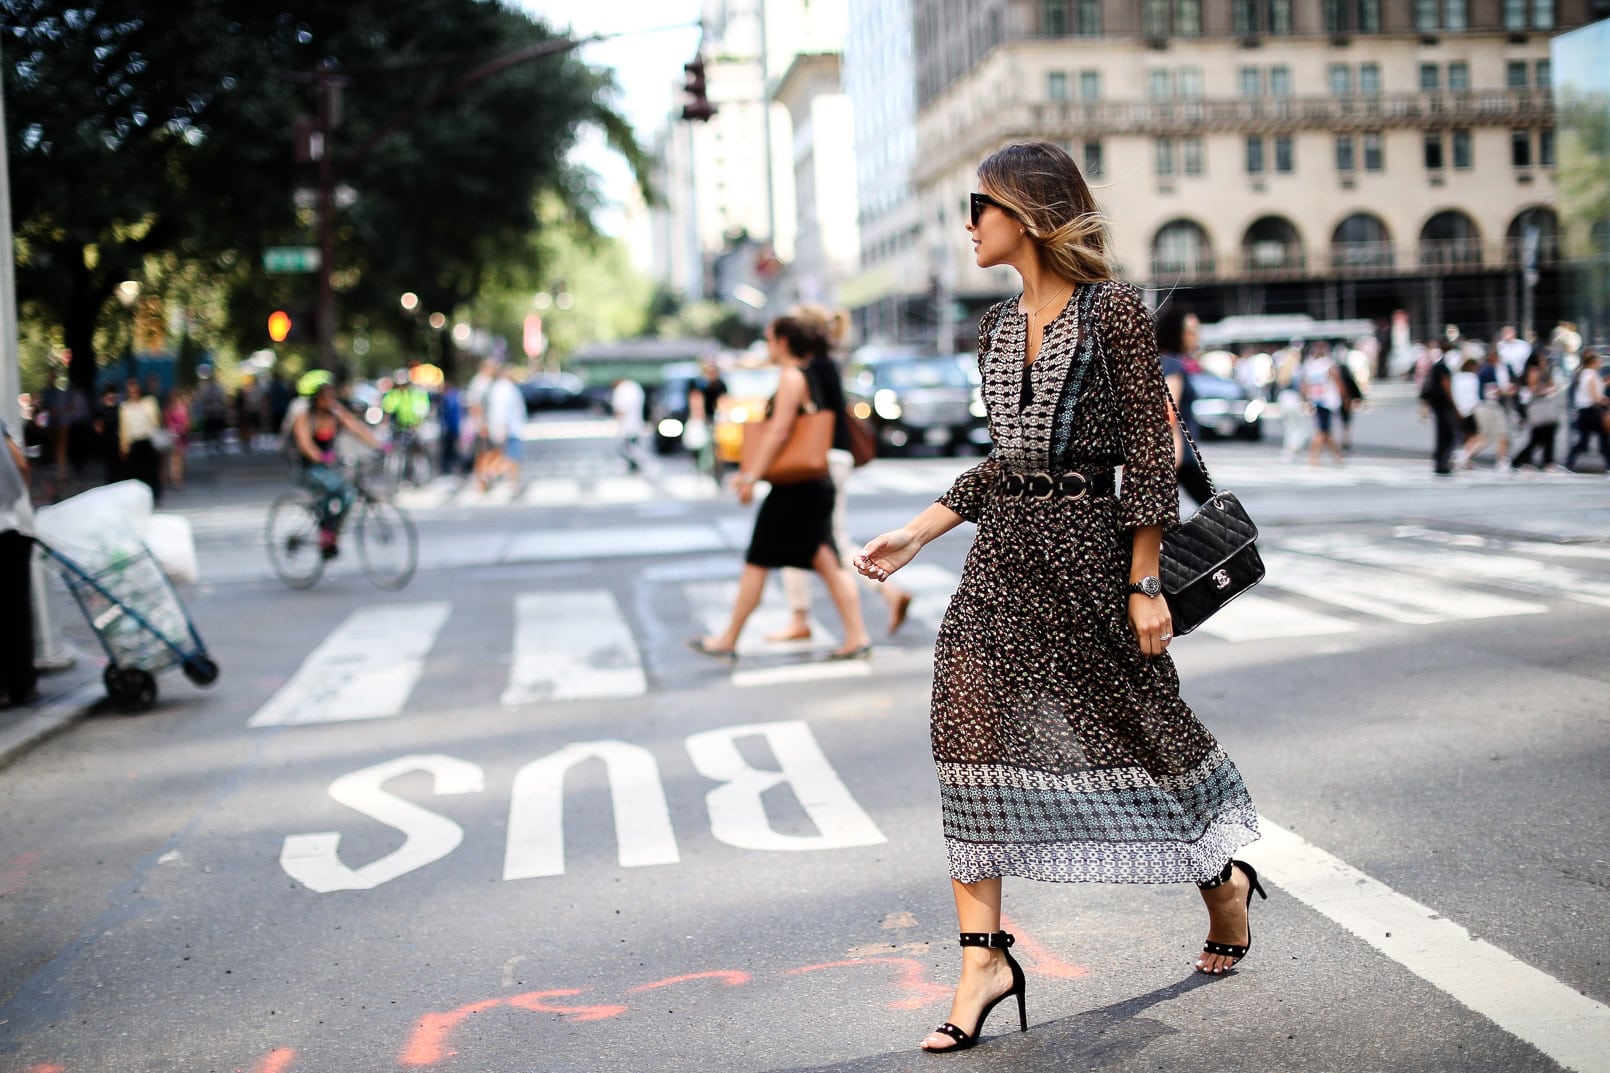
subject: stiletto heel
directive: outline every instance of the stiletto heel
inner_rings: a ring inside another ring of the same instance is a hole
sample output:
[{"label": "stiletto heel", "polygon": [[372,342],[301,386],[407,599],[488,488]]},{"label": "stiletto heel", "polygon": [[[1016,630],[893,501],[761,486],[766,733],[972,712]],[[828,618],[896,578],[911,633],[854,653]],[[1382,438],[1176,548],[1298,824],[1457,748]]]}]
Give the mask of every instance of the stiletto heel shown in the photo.
[{"label": "stiletto heel", "polygon": [[986,1004],[980,1012],[975,1028],[970,1034],[952,1023],[946,1022],[933,1031],[955,1040],[954,1046],[934,1049],[924,1048],[928,1053],[943,1054],[972,1048],[978,1043],[987,1017],[994,1008],[1007,998],[1016,996],[1020,1019],[1020,1031],[1027,1032],[1026,1003],[1026,980],[1023,970],[1009,951],[1016,939],[1011,933],[999,931],[992,933],[959,933],[959,945],[963,947],[975,946],[1000,950],[1006,959],[1013,981],[1011,989]]},{"label": "stiletto heel", "polygon": [[[1240,868],[1249,879],[1249,887],[1246,904],[1248,909],[1247,932],[1247,941],[1245,945],[1219,943],[1211,940],[1205,941],[1203,953],[1235,958],[1229,967],[1232,968],[1249,953],[1252,943],[1252,932],[1250,920],[1250,907],[1254,893],[1267,901],[1267,896],[1254,867],[1246,862],[1231,859],[1217,878],[1197,884],[1201,890],[1211,890],[1229,881],[1235,868]],[[1200,967],[1200,961],[1196,971],[1208,975],[1221,975],[1225,970],[1210,971]]]}]

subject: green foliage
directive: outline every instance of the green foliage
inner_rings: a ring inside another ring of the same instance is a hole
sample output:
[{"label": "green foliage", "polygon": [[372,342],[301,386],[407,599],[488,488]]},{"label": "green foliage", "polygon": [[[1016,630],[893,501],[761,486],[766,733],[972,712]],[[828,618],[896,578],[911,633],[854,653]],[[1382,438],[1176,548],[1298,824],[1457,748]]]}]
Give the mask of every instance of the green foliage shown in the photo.
[{"label": "green foliage", "polygon": [[[358,196],[338,217],[334,274],[344,343],[356,335],[408,350],[420,332],[397,304],[403,290],[420,294],[424,309],[450,310],[468,303],[501,265],[531,258],[537,196],[546,190],[584,217],[593,199],[589,178],[566,165],[565,157],[583,123],[597,124],[643,175],[642,157],[624,121],[603,103],[610,80],[586,66],[531,17],[485,0],[346,0],[339,4],[310,0],[200,0],[158,5],[138,0],[1,0],[19,293],[25,310],[74,351],[74,380],[93,381],[97,351],[117,344],[126,316],[111,298],[119,282],[133,277],[173,301],[199,301],[211,312],[191,329],[201,344],[243,354],[265,344],[263,320],[274,307],[314,309],[314,276],[267,276],[260,267],[265,246],[313,244],[313,219],[291,202],[293,189],[313,185],[313,166],[292,160],[292,122],[315,106],[308,72],[327,59],[348,82],[330,149],[339,180]],[[487,61],[548,43],[556,52],[488,74]],[[196,273],[184,296],[166,286],[187,271]]]}]

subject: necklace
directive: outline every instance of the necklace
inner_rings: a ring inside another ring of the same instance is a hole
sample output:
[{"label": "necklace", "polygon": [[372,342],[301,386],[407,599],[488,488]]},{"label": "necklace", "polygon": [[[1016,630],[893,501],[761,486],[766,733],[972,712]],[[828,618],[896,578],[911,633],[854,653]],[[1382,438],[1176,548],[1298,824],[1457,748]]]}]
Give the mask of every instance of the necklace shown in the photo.
[{"label": "necklace", "polygon": [[1051,296],[1051,298],[1030,313],[1024,315],[1030,320],[1036,317],[1062,295],[1061,287]]}]

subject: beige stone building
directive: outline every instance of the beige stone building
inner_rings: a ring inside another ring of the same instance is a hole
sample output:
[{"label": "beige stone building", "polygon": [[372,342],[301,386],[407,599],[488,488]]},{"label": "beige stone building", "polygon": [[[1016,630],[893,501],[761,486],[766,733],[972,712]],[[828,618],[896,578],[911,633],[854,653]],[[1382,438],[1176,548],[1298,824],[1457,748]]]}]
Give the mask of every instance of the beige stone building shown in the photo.
[{"label": "beige stone building", "polygon": [[918,116],[915,182],[924,229],[949,240],[954,295],[973,312],[1013,289],[1013,273],[975,267],[962,229],[979,159],[1007,142],[1040,137],[1061,143],[1084,168],[1112,225],[1115,252],[1127,277],[1160,296],[1175,289],[1208,321],[1229,314],[1306,312],[1321,318],[1388,316],[1404,308],[1417,335],[1437,334],[1450,321],[1477,335],[1529,319],[1544,329],[1563,315],[1556,255],[1555,148],[1549,41],[1556,34],[1610,14],[1606,0],[913,0]]}]

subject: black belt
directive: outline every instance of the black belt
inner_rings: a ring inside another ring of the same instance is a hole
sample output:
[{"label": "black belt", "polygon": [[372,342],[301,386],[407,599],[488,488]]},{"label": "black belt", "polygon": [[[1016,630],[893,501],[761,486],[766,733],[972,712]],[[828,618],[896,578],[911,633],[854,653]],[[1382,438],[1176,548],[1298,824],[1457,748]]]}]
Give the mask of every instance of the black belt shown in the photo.
[{"label": "black belt", "polygon": [[1069,498],[1077,500],[1087,495],[1111,495],[1115,486],[1113,469],[1107,468],[1090,472],[1068,471],[1056,474],[1045,472],[1007,472],[1001,478],[999,489],[1002,495],[1015,498],[1048,499],[1054,496]]}]

